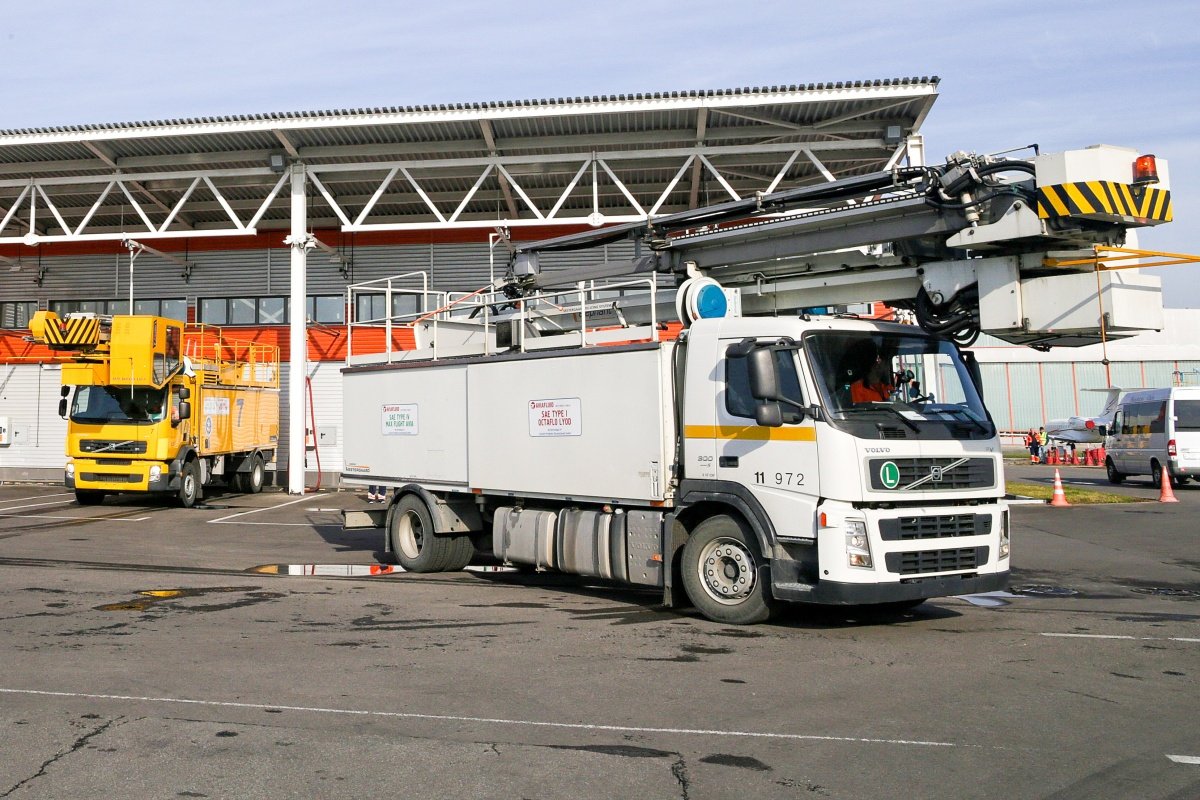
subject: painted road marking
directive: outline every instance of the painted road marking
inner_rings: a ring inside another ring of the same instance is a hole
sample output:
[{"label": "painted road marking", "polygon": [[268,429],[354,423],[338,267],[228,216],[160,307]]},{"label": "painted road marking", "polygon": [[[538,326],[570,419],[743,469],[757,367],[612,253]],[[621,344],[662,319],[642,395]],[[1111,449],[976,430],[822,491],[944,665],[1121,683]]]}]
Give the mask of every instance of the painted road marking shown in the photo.
[{"label": "painted road marking", "polygon": [[1200,643],[1200,638],[1176,637],[1148,637],[1125,635],[1086,634],[1070,633],[1052,633],[1044,632],[1039,634],[1046,637],[1065,638],[1105,639],[1149,641],[1157,641],[1161,640]]},{"label": "painted road marking", "polygon": [[[224,523],[228,520],[255,513],[277,509],[282,507],[315,499],[320,495],[312,494],[271,506],[239,512],[216,519],[207,521],[211,524]],[[280,524],[278,523],[269,523],[272,524]]]},{"label": "painted road marking", "polygon": [[152,517],[146,516],[132,518],[126,517],[88,517],[68,516],[45,514],[16,514],[0,513],[0,518],[48,519],[72,521],[111,522],[144,521]]},{"label": "painted road marking", "polygon": [[57,494],[41,495],[17,498],[9,498],[0,500],[0,503],[5,503],[22,502],[26,500],[31,500],[44,499],[50,497],[68,497],[74,495],[71,493],[55,493]]},{"label": "painted road marking", "polygon": [[692,735],[709,737],[820,741],[936,747],[978,747],[982,746],[950,742],[769,732],[709,729],[631,726],[453,715],[299,706],[147,696],[134,696],[22,689],[0,687],[0,693],[15,695],[180,704],[199,706],[261,710],[274,709],[284,711],[450,722],[614,732],[624,733]]},{"label": "painted road marking", "polygon": [[1168,754],[1166,757],[1170,760],[1178,763],[1200,765],[1200,756],[1195,756],[1173,755]]},{"label": "painted road marking", "polygon": [[4,507],[3,511],[11,511],[20,509],[40,507],[44,506],[63,505],[70,503],[74,501],[62,500],[46,502]]}]

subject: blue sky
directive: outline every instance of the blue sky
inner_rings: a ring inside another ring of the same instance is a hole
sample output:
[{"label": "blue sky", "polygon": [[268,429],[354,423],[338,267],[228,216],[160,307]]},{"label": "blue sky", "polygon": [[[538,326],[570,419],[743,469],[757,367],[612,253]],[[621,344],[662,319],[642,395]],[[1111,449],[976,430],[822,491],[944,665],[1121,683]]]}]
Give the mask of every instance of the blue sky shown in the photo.
[{"label": "blue sky", "polygon": [[[770,85],[931,75],[941,76],[940,96],[923,128],[930,162],[958,149],[990,152],[1037,142],[1045,152],[1103,143],[1133,147],[1169,160],[1177,222],[1142,234],[1141,247],[1200,254],[1200,4],[1189,2],[919,2],[674,2],[467,1],[426,4],[252,0],[64,2],[8,3],[0,19],[6,78],[0,129],[265,112]],[[1200,307],[1200,265],[1161,268],[1166,305]]]}]

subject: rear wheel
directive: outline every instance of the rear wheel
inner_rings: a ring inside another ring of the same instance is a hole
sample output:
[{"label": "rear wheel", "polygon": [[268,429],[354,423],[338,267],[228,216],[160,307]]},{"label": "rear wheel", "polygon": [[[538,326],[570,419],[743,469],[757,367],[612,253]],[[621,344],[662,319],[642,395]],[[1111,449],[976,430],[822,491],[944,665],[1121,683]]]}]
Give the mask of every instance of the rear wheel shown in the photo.
[{"label": "rear wheel", "polygon": [[265,483],[265,465],[262,456],[254,453],[251,457],[250,469],[248,473],[244,473],[242,491],[248,493],[253,494],[260,493]]},{"label": "rear wheel", "polygon": [[1125,479],[1125,475],[1116,469],[1112,458],[1108,458],[1105,465],[1109,482],[1115,485],[1122,483]]},{"label": "rear wheel", "polygon": [[393,551],[399,564],[406,570],[416,572],[438,572],[450,568],[461,569],[450,566],[459,552],[456,543],[456,538],[435,535],[432,518],[424,502],[415,495],[409,494],[401,498],[390,517],[388,533]]},{"label": "rear wheel", "polygon": [[200,483],[199,472],[196,460],[190,460],[183,465],[180,476],[180,486],[177,493],[177,497],[181,506],[185,508],[190,508],[194,506],[200,496]]},{"label": "rear wheel", "polygon": [[78,505],[96,505],[102,503],[106,495],[103,491],[94,490],[76,489],[75,494]]},{"label": "rear wheel", "polygon": [[699,524],[689,537],[683,549],[682,560],[682,575],[684,587],[690,600],[704,616],[714,621],[727,624],[749,624],[766,621],[774,611],[772,599],[759,568],[762,562],[752,535],[742,521],[726,514],[707,519]]}]

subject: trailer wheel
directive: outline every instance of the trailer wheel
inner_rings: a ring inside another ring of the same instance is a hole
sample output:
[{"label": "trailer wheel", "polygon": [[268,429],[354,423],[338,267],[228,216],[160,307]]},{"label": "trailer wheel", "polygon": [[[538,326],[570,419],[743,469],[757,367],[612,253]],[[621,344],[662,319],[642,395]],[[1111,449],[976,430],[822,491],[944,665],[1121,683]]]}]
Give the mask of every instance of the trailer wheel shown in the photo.
[{"label": "trailer wheel", "polygon": [[1108,481],[1112,484],[1117,485],[1123,482],[1126,476],[1117,469],[1111,457],[1107,458],[1105,463]]},{"label": "trailer wheel", "polygon": [[704,616],[714,621],[727,624],[749,624],[766,621],[775,610],[759,569],[761,561],[752,535],[741,521],[730,516],[722,515],[710,518],[700,523],[691,534],[683,548],[682,561],[683,584],[689,599]]},{"label": "trailer wheel", "polygon": [[393,551],[399,564],[406,570],[416,572],[436,572],[446,570],[457,552],[455,538],[435,535],[432,518],[424,502],[417,496],[409,494],[401,498],[392,514],[388,533]]},{"label": "trailer wheel", "polygon": [[78,505],[98,505],[104,500],[106,493],[102,491],[93,490],[75,489],[75,495]]},{"label": "trailer wheel", "polygon": [[185,508],[190,508],[194,506],[199,496],[200,490],[200,480],[196,460],[189,460],[183,465],[180,475],[180,485],[177,495],[180,505]]},{"label": "trailer wheel", "polygon": [[241,491],[252,494],[260,493],[265,483],[265,465],[261,455],[257,453],[251,456],[250,472],[245,473],[242,478],[242,487]]}]

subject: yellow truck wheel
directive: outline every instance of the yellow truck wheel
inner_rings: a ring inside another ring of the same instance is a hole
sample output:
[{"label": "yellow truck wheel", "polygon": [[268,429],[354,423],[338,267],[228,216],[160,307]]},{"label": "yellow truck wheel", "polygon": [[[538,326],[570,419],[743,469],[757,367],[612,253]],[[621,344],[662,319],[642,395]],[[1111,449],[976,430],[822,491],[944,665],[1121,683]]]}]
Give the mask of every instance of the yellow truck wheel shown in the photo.
[{"label": "yellow truck wheel", "polygon": [[196,461],[192,460],[185,463],[181,469],[180,480],[180,485],[177,496],[182,507],[189,508],[194,506],[200,496],[200,479]]}]

